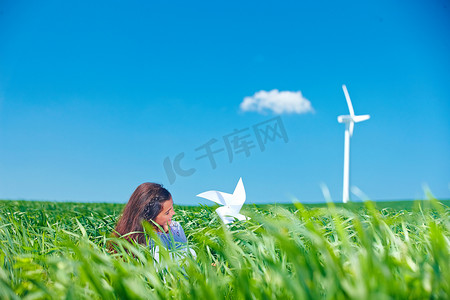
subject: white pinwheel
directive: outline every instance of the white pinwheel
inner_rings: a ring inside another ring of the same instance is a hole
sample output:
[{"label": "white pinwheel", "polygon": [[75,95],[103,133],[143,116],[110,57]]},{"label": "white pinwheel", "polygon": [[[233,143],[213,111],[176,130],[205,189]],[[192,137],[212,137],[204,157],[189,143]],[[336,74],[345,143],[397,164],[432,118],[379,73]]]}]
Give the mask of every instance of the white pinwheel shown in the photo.
[{"label": "white pinwheel", "polygon": [[246,195],[243,183],[241,177],[232,195],[224,192],[214,191],[209,191],[201,193],[196,196],[198,196],[217,203],[224,206],[222,206],[216,209],[217,214],[218,214],[222,221],[226,224],[232,223],[236,218],[239,220],[246,220],[247,217],[239,213],[246,199]]}]

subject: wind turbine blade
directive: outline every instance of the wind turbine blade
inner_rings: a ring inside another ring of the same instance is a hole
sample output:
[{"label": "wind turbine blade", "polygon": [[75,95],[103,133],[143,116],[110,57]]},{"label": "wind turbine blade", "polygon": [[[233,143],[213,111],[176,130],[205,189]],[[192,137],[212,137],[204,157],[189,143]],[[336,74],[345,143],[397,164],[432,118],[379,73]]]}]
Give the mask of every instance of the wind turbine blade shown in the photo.
[{"label": "wind turbine blade", "polygon": [[349,130],[350,138],[353,134],[354,126],[354,122],[350,122],[349,125]]},{"label": "wind turbine blade", "polygon": [[361,115],[359,116],[354,116],[353,118],[354,122],[360,122],[370,119],[370,115]]},{"label": "wind turbine blade", "polygon": [[352,104],[350,98],[348,91],[345,85],[342,85],[343,90],[345,95],[349,110],[351,116],[354,116],[354,112]]},{"label": "wind turbine blade", "polygon": [[233,195],[230,194],[217,191],[208,191],[197,195],[197,197],[201,197],[206,199],[217,203],[223,205],[227,205],[227,203],[229,203],[233,196]]}]

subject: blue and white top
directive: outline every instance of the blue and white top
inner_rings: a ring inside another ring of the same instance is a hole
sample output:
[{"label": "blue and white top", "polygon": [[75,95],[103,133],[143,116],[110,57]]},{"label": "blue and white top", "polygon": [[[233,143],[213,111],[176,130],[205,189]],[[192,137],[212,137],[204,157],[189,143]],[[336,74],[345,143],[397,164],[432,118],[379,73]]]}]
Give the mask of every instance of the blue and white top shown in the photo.
[{"label": "blue and white top", "polygon": [[185,248],[187,243],[187,239],[186,237],[183,229],[179,223],[173,220],[169,226],[169,231],[168,233],[162,232],[158,232],[157,234],[160,239],[165,247],[169,250],[173,250],[182,248],[184,246]]},{"label": "blue and white top", "polygon": [[[161,241],[164,247],[170,251],[172,259],[178,259],[184,257],[190,253],[195,259],[196,255],[194,249],[189,248],[187,239],[183,229],[179,223],[173,220],[169,226],[169,230],[167,233],[163,232],[156,232]],[[154,259],[159,263],[159,248],[157,245],[155,248],[155,243],[151,240],[149,245],[153,252]]]}]

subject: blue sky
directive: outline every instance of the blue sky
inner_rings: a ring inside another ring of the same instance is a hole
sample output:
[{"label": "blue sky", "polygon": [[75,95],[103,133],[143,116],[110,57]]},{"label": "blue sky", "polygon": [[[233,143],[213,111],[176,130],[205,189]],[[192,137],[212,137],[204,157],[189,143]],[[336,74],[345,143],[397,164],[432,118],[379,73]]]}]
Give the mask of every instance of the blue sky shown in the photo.
[{"label": "blue sky", "polygon": [[[341,86],[347,84],[356,114],[371,114],[370,120],[357,124],[351,142],[351,183],[373,200],[419,199],[423,197],[423,186],[428,185],[437,198],[450,198],[450,6],[448,1],[229,1],[73,1],[5,1],[0,6],[0,198],[95,202],[125,202],[140,183],[149,181],[163,183],[172,193],[176,204],[208,203],[194,195],[212,189],[231,193],[242,175],[249,203],[290,202],[294,197],[303,202],[324,202],[320,183],[326,183],[334,201],[341,201],[344,137],[344,125],[337,122],[337,115],[349,114]],[[240,106],[244,98],[274,90],[300,93],[302,101],[309,101],[312,111],[302,113],[243,111]],[[278,136],[266,142],[264,151],[259,147],[252,127],[272,119],[282,123],[287,141]],[[231,163],[224,137],[232,134],[238,129],[254,147],[245,152],[233,153]],[[172,162],[179,153],[184,153],[180,168],[196,170],[187,177],[174,172],[175,180],[170,184],[164,160]],[[225,149],[214,155],[216,166],[214,170],[207,158],[195,159],[203,154],[198,148],[215,139],[214,149]]]}]

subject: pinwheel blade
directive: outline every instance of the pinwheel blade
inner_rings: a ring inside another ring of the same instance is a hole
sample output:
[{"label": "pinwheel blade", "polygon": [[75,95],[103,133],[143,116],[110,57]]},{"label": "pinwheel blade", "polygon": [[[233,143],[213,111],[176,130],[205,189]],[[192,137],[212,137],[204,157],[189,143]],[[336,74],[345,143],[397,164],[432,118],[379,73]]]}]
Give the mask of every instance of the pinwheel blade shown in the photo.
[{"label": "pinwheel blade", "polygon": [[233,197],[234,196],[230,194],[217,191],[208,191],[197,195],[197,197],[205,198],[206,199],[217,203],[223,205],[227,205],[229,201],[230,202]]},{"label": "pinwheel blade", "polygon": [[242,206],[246,199],[246,195],[244,187],[242,180],[242,178],[240,178],[236,187],[233,193],[233,198],[231,203],[228,204],[233,205],[238,205]]}]

